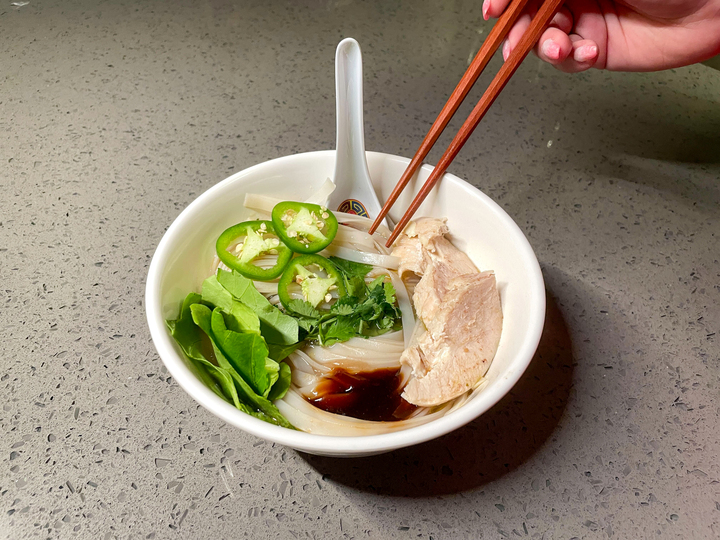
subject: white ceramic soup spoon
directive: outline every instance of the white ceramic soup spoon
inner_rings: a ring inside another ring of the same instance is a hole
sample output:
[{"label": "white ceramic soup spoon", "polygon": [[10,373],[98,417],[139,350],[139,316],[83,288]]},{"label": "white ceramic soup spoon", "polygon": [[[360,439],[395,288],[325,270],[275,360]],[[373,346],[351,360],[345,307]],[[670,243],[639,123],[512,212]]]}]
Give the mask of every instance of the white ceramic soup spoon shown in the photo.
[{"label": "white ceramic soup spoon", "polygon": [[365,154],[363,118],[363,90],[362,57],[360,47],[354,38],[346,38],[339,43],[336,52],[335,63],[337,136],[336,141],[336,161],[333,181],[336,187],[329,200],[328,206],[333,210],[356,214],[374,219],[379,214],[381,207],[369,175]]}]

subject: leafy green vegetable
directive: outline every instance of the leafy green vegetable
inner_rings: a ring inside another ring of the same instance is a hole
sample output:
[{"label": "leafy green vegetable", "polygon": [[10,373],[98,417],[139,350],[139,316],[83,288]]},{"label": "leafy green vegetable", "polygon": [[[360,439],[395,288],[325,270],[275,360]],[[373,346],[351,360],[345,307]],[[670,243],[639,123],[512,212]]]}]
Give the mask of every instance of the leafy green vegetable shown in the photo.
[{"label": "leafy green vegetable", "polygon": [[291,384],[291,370],[289,365],[283,362],[279,364],[279,377],[276,383],[272,387],[268,396],[268,397],[272,402],[285,396]]},{"label": "leafy green vegetable", "polygon": [[202,336],[199,329],[193,322],[190,310],[191,305],[200,303],[202,297],[195,293],[189,293],[183,301],[179,318],[176,320],[168,320],[166,323],[171,333],[180,346],[188,357],[192,359],[205,359],[201,351],[201,346]]},{"label": "leafy green vegetable", "polygon": [[[317,339],[321,344],[327,346],[359,336],[366,337],[377,335],[400,327],[401,315],[396,305],[396,291],[384,275],[379,277],[367,286],[364,278],[373,267],[333,257],[332,261],[350,294],[341,296],[328,311],[320,311],[304,300],[289,300],[288,305],[294,316],[288,315],[272,305],[255,287],[252,281],[237,273],[222,270],[204,282],[201,295],[192,292],[185,299],[178,320],[166,322],[170,332],[191,361],[200,379],[218,395],[246,413],[276,425],[293,428],[271,401],[283,398],[291,384],[291,369],[282,360],[309,340]],[[212,362],[211,345],[217,365]],[[203,345],[207,345],[207,356],[203,351]]]},{"label": "leafy green vegetable", "polygon": [[200,295],[191,292],[185,299],[182,306],[180,316],[176,321],[168,320],[166,323],[171,334],[178,343],[187,357],[191,360],[201,381],[220,397],[238,406],[239,402],[231,377],[227,372],[208,361],[202,353],[202,337],[201,330],[193,323],[190,306],[201,301]]},{"label": "leafy green vegetable", "polygon": [[222,269],[218,269],[217,280],[229,293],[252,310],[260,319],[261,333],[268,343],[291,345],[299,341],[298,324],[294,318],[285,314],[269,302],[254,286],[252,281],[235,272],[228,272]]},{"label": "leafy green vegetable", "polygon": [[268,379],[268,384],[267,391],[263,393],[264,397],[268,397],[272,387],[278,381],[279,377],[280,366],[278,362],[268,356],[265,359],[265,369]]},{"label": "leafy green vegetable", "polygon": [[269,353],[268,354],[269,357],[277,362],[281,361],[288,357],[291,353],[305,345],[305,342],[300,342],[290,345],[268,344]]},{"label": "leafy green vegetable", "polygon": [[249,307],[234,298],[232,294],[219,283],[216,276],[211,276],[204,281],[202,285],[202,300],[219,308],[232,317],[228,324],[231,330],[241,332],[252,332],[260,335],[260,321],[258,315]]},{"label": "leafy green vegetable", "polygon": [[[272,384],[271,377],[268,373],[266,359],[268,355],[268,349],[262,337],[253,333],[239,333],[228,329],[222,311],[216,307],[211,316],[211,328],[215,343],[222,351],[224,356],[234,368],[257,393],[263,396],[267,395]],[[277,362],[270,360],[273,364],[271,370],[275,375],[276,381],[278,368]]]},{"label": "leafy green vegetable", "polygon": [[[213,331],[213,310],[202,304],[192,304],[190,308],[193,320],[211,339],[216,358],[220,367],[226,370],[233,378],[240,403],[239,409],[245,412],[268,422],[285,427],[292,428],[294,427],[287,421],[271,401],[262,396],[257,394],[238,372],[237,372],[220,347]],[[220,327],[216,318],[216,326]],[[246,334],[252,336],[256,334]],[[218,312],[221,317],[222,313]]]}]

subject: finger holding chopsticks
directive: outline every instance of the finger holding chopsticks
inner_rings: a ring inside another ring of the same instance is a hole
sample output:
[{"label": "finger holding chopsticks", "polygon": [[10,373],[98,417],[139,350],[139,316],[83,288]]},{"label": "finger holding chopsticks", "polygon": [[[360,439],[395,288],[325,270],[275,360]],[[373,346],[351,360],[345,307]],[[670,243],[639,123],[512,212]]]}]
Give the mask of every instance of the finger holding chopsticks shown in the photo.
[{"label": "finger holding chopsticks", "polygon": [[[541,6],[524,34],[519,41],[517,46],[511,53],[453,140],[395,228],[386,244],[389,248],[399,235],[463,146],[487,111],[540,37],[559,8],[563,0],[546,0]],[[413,160],[386,203],[371,230],[372,231],[387,213],[395,201],[409,179],[408,172],[417,158],[417,154]],[[430,132],[421,146],[421,150],[431,136]],[[514,22],[504,19],[505,23],[512,26]]]},{"label": "finger holding chopsticks", "polygon": [[[577,33],[573,14],[566,1],[557,12],[535,46],[534,51],[537,56],[564,72],[581,72],[593,67],[600,58],[598,44],[592,39],[585,39]],[[509,32],[502,49],[503,57],[506,61],[511,51],[516,47],[520,39],[529,26],[538,9],[538,2],[530,2]],[[483,16],[487,19],[491,17],[499,17],[507,8],[510,0],[485,0],[483,7]],[[581,22],[580,26],[595,25],[591,17]],[[586,10],[590,10],[593,2],[575,1],[575,5],[582,4],[587,4]],[[596,36],[597,32],[589,32],[588,35]]]},{"label": "finger holding chopsticks", "polygon": [[498,21],[493,27],[491,31],[435,121],[400,179],[391,193],[379,215],[369,230],[371,235],[375,231],[419,167],[471,89],[522,13],[529,0],[513,0],[512,4],[504,10]]}]

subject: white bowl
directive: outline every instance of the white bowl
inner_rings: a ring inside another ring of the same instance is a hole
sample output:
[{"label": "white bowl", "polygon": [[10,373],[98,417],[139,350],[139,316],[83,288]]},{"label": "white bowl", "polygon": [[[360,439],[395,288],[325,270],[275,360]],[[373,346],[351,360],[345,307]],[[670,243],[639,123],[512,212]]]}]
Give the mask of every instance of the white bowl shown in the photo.
[{"label": "white bowl", "polygon": [[[283,157],[250,167],[231,176],[202,194],[179,215],[164,235],[152,259],[146,287],[146,311],[152,339],[161,358],[174,378],[197,402],[224,421],[253,435],[311,454],[348,457],[377,454],[431,440],[472,421],[496,404],[516,383],[530,362],[540,339],[545,313],[545,293],[542,275],[532,248],[513,220],[493,201],[473,186],[451,174],[446,175],[420,208],[416,216],[447,217],[453,243],[468,254],[480,270],[494,269],[499,287],[504,317],[502,336],[497,353],[486,376],[488,383],[461,408],[429,423],[409,429],[380,435],[349,437],[320,436],[271,425],[241,412],[217,396],[196,377],[193,365],[186,359],[166,328],[165,319],[176,319],[183,298],[191,291],[199,291],[202,282],[210,272],[215,240],[224,229],[246,218],[249,212],[242,205],[247,192],[267,194],[292,200],[304,200],[334,173],[335,151],[321,151]],[[407,158],[368,151],[367,158],[370,174],[381,201],[386,199],[409,162]],[[432,167],[424,165],[413,185],[408,187],[390,215],[396,223],[418,187],[430,174]]]}]

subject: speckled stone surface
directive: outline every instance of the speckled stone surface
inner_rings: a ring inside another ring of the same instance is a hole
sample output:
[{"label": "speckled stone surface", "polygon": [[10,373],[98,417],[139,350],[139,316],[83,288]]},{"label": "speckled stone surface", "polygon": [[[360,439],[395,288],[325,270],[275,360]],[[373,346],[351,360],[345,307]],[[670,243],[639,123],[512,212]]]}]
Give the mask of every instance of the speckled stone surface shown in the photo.
[{"label": "speckled stone surface", "polygon": [[[534,363],[510,395],[476,422],[440,440],[383,456],[353,460],[320,459],[267,443],[228,427],[191,400],[167,374],[150,341],[143,309],[144,280],[153,250],[171,221],[198,195],[233,172],[273,157],[334,146],[333,48],[342,37],[354,36],[364,48],[367,149],[411,155],[488,31],[478,1],[165,1],[31,1],[20,8],[6,0],[0,8],[1,108],[0,291],[0,539],[278,538],[283,539],[720,538],[720,245],[720,73],[702,65],[655,74],[561,74],[530,57],[450,169],[497,200],[526,233],[541,262],[549,295],[547,327]],[[449,140],[450,129],[428,160],[434,163]],[[496,58],[482,82],[499,66]]]}]

